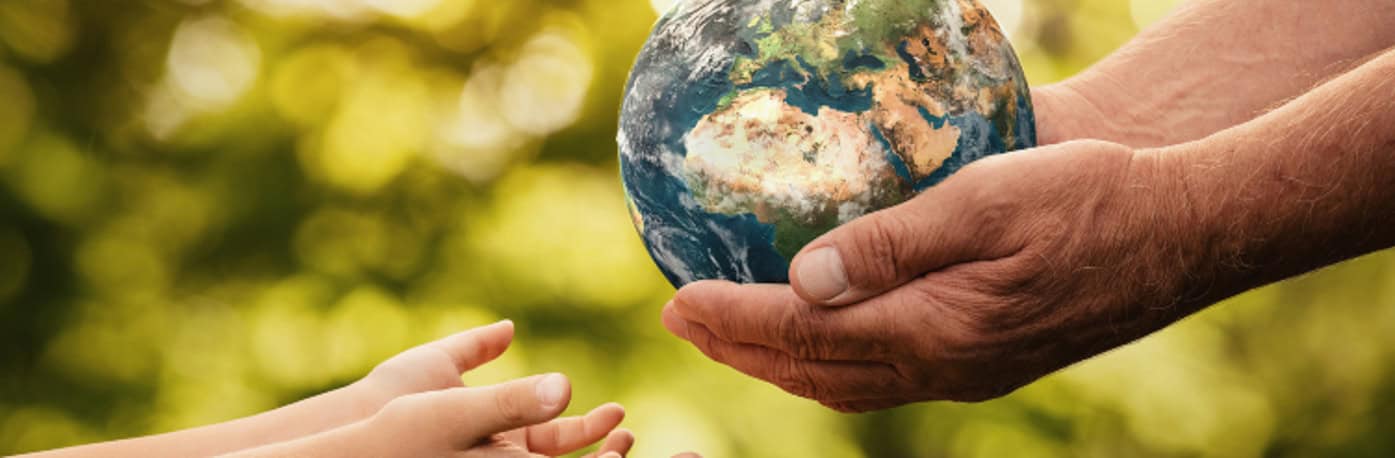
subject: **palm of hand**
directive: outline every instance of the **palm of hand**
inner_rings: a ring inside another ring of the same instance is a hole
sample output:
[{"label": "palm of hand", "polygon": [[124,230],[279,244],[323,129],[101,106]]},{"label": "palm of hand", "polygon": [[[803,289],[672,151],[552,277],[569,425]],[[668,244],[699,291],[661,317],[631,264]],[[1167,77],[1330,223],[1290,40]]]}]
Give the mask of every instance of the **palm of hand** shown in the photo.
[{"label": "palm of hand", "polygon": [[[500,356],[511,344],[514,329],[509,321],[474,329],[409,349],[381,363],[355,385],[365,418],[381,413],[389,404],[464,387],[460,375]],[[489,456],[543,456],[569,453],[604,436],[607,440],[600,450],[624,453],[634,441],[629,431],[614,429],[623,417],[623,409],[615,404],[605,404],[582,416],[563,418],[519,428],[493,435],[470,450]]]},{"label": "palm of hand", "polygon": [[[1166,275],[1186,250],[1166,243],[1180,222],[1160,219],[1154,210],[1176,200],[1174,190],[1149,177],[1157,172],[1155,158],[1136,155],[1129,147],[1101,142],[1076,142],[982,160],[907,203],[844,225],[811,244],[794,262],[792,285],[738,285],[722,282],[698,282],[681,289],[664,314],[665,326],[713,358],[794,393],[843,411],[875,410],[918,401],[943,399],[973,401],[999,397],[1045,374],[1150,332],[1186,313],[1185,307],[1173,307],[1177,280]],[[805,256],[834,247],[843,293],[814,298],[801,282],[803,260],[830,267],[827,257]]]},{"label": "palm of hand", "polygon": [[[408,395],[464,387],[461,378],[461,361],[448,349],[434,343],[413,348],[381,363],[364,379],[378,391],[375,397],[385,400],[378,404],[379,409],[393,399]],[[559,428],[556,422],[533,425],[493,435],[487,442],[473,449],[489,456],[519,456],[542,457],[547,453],[557,453],[555,431]],[[493,349],[480,349],[484,352],[470,362],[492,357]],[[540,439],[549,434],[555,437]],[[470,368],[478,366],[470,363]]]},{"label": "palm of hand", "polygon": [[370,400],[370,407],[375,404],[374,412],[392,399],[410,394],[462,387],[460,362],[450,353],[433,342],[407,350],[379,364],[361,381]]}]

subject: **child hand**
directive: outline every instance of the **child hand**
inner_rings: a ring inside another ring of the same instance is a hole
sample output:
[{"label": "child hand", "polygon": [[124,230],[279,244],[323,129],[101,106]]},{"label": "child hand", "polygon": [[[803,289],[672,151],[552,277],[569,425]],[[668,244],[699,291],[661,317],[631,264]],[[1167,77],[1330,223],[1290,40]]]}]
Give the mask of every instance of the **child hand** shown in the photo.
[{"label": "child hand", "polygon": [[456,334],[403,352],[377,366],[369,375],[346,388],[338,399],[354,403],[359,414],[350,424],[294,440],[242,452],[236,456],[432,456],[455,455],[502,457],[568,454],[604,438],[605,442],[595,454],[603,458],[623,457],[635,440],[629,431],[616,428],[625,415],[619,404],[605,404],[580,417],[556,418],[568,405],[571,393],[569,380],[561,374],[535,376],[489,386],[464,387],[459,374],[499,357],[513,340],[513,323],[505,321]]},{"label": "child hand", "polygon": [[457,455],[513,457],[552,456],[570,453],[606,437],[606,442],[596,454],[603,456],[623,456],[633,443],[633,436],[627,431],[614,429],[624,417],[624,410],[618,404],[605,404],[579,417],[556,419],[570,401],[570,386],[566,377],[559,373],[525,378],[490,386],[449,389],[403,396],[391,401],[376,415],[351,427],[344,441],[357,444],[353,450],[366,456],[434,456]]},{"label": "child hand", "polygon": [[74,447],[38,454],[46,457],[135,456],[209,456],[264,457],[277,456],[390,457],[451,456],[506,457],[554,456],[573,452],[604,438],[604,444],[588,458],[622,458],[632,446],[635,438],[628,430],[616,429],[626,413],[618,404],[605,404],[579,417],[556,418],[570,403],[570,382],[562,374],[536,376],[489,386],[464,388],[459,374],[499,357],[513,340],[513,323],[505,321],[456,334],[403,352],[377,366],[368,376],[346,387],[250,417],[192,429],[139,438]]},{"label": "child hand", "polygon": [[376,413],[389,402],[401,396],[423,392],[462,387],[461,374],[496,358],[508,348],[514,335],[514,324],[507,320],[461,332],[407,350],[379,364],[368,375],[348,387],[346,391],[354,398],[362,419]]},{"label": "child hand", "polygon": [[[374,413],[370,420],[390,429],[401,420],[409,420],[415,415],[422,415],[423,404],[439,402],[435,398],[450,398],[453,391],[456,398],[509,384],[477,388],[463,388],[461,374],[495,359],[508,348],[514,335],[514,324],[505,320],[494,324],[465,331],[409,349],[381,363],[350,389],[361,398],[365,410]],[[569,453],[605,437],[607,441],[598,453],[614,452],[621,455],[627,452],[635,438],[627,430],[613,430],[624,417],[624,409],[617,404],[605,404],[580,417],[572,417],[539,424],[543,421],[554,418],[570,400],[570,386],[566,378],[559,373],[546,377],[550,389],[561,390],[561,408],[545,418],[513,427],[511,431],[489,431],[481,438],[497,433],[503,433],[491,438],[490,445],[500,451],[525,451],[550,455]],[[511,412],[500,412],[506,406],[499,404],[493,414],[498,418],[518,418]],[[534,377],[511,382],[518,383],[542,380]],[[481,417],[481,412],[465,412],[477,418]]]}]

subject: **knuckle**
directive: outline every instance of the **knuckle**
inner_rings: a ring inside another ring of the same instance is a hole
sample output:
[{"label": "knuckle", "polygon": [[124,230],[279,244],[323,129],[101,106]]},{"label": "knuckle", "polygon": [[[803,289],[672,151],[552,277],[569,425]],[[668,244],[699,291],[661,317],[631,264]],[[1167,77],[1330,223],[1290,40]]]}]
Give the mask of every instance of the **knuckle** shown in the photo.
[{"label": "knuckle", "polygon": [[[1021,240],[1014,240],[1020,254],[1029,254],[1038,256],[1065,251],[1081,234],[1070,228],[1076,223],[1077,216],[1054,213],[1038,214],[1028,223],[1019,228],[1015,228],[1016,238]],[[1103,234],[1095,234],[1096,238]]]},{"label": "knuckle", "polygon": [[738,329],[739,321],[738,315],[741,311],[736,307],[721,307],[716,310],[710,318],[712,324],[709,329],[715,336],[720,337],[729,338],[736,334],[735,330]]},{"label": "knuckle", "polygon": [[[902,306],[927,311],[917,315],[919,320],[916,327],[923,335],[925,329],[933,329],[933,346],[938,353],[952,355],[964,353],[975,353],[999,331],[1003,299],[977,290],[980,286],[959,284],[953,276],[947,276],[933,285],[923,285],[908,289],[907,294],[902,295]],[[923,337],[907,336],[911,338],[923,339]]]},{"label": "knuckle", "polygon": [[807,346],[805,332],[802,319],[797,311],[791,311],[786,317],[777,323],[775,331],[780,340],[790,346],[790,350],[794,352],[803,351]]},{"label": "knuckle", "polygon": [[869,388],[872,392],[889,395],[900,394],[908,392],[918,385],[911,380],[897,365],[887,364],[886,366],[891,372],[889,376],[875,378],[875,385]]},{"label": "knuckle", "polygon": [[1006,193],[996,193],[989,189],[980,189],[974,196],[973,200],[974,204],[965,208],[974,226],[992,238],[997,238],[1009,233],[1008,229],[1022,211],[1020,207],[1025,200],[1038,198],[1034,196],[1013,196]]},{"label": "knuckle", "polygon": [[409,370],[410,362],[421,358],[418,356],[421,352],[419,347],[410,349],[399,354],[374,366],[367,376],[368,378],[377,379],[393,380],[397,379],[400,374]]},{"label": "knuckle", "polygon": [[714,360],[721,361],[725,361],[725,354],[715,336],[710,332],[700,329],[691,334],[692,341],[705,355]]},{"label": "knuckle", "polygon": [[410,423],[419,416],[435,414],[428,393],[416,393],[395,398],[388,402],[372,417],[374,422],[385,425],[401,425]]},{"label": "knuckle", "polygon": [[912,326],[895,326],[893,337],[901,341],[926,343],[920,347],[938,348],[948,343],[963,341],[972,341],[973,337],[967,333],[972,327],[965,324],[973,322],[973,306],[967,304],[969,297],[964,292],[942,283],[923,283],[905,287],[896,297],[898,310],[916,310],[906,318],[914,322]]},{"label": "knuckle", "polygon": [[1051,259],[1041,248],[1027,247],[1013,256],[955,267],[945,270],[951,274],[943,277],[943,281],[948,287],[990,297],[1006,297],[1042,286],[1060,280],[1049,274]]},{"label": "knuckle", "polygon": [[847,261],[846,272],[850,286],[856,288],[865,288],[893,282],[903,277],[911,275],[906,267],[907,260],[902,256],[903,246],[906,242],[906,234],[910,228],[904,219],[892,210],[884,210],[869,217],[862,230],[854,231],[849,244],[854,249],[842,251],[856,253]]},{"label": "knuckle", "polygon": [[405,411],[409,410],[409,396],[404,396],[392,400],[383,406],[375,416],[380,419],[392,419],[401,416]]},{"label": "knuckle", "polygon": [[895,319],[876,319],[845,326],[847,338],[840,344],[838,349],[841,354],[854,356],[860,359],[883,361],[894,361],[906,354],[906,346],[919,341],[917,334],[924,331],[906,325],[905,320]]},{"label": "knuckle", "polygon": [[927,307],[944,302],[944,296],[949,289],[942,284],[926,282],[914,282],[899,289],[896,295],[892,296],[895,300],[897,310],[923,310]]},{"label": "knuckle", "polygon": [[944,400],[952,398],[943,394],[946,385],[950,382],[945,374],[942,363],[935,361],[893,365],[896,371],[895,382],[892,390],[884,393],[887,397],[899,400],[898,405],[902,403]]},{"label": "knuckle", "polygon": [[775,369],[772,382],[783,389],[798,396],[813,399],[819,399],[819,389],[803,366],[798,361],[788,360]]},{"label": "knuckle", "polygon": [[530,394],[531,389],[519,388],[514,389],[502,390],[495,393],[494,398],[495,404],[495,408],[500,420],[510,423],[517,423],[523,421],[526,416],[526,404],[523,400],[526,396]]},{"label": "knuckle", "polygon": [[777,337],[787,346],[786,353],[800,359],[820,359],[829,355],[833,345],[829,337],[816,331],[822,328],[819,324],[819,314],[815,311],[801,307],[791,309],[784,319],[780,320],[776,327]]}]

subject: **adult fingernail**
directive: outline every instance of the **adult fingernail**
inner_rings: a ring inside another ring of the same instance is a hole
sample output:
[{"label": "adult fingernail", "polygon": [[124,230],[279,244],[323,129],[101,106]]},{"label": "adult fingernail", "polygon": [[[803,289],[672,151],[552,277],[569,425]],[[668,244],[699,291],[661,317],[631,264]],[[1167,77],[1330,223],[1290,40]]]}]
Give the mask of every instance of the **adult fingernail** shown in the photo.
[{"label": "adult fingernail", "polygon": [[796,273],[800,288],[811,298],[825,301],[833,299],[844,293],[848,288],[848,282],[841,257],[836,248],[832,247],[826,247],[817,249],[802,256],[796,269]]},{"label": "adult fingernail", "polygon": [[546,409],[552,409],[557,407],[562,403],[568,389],[568,382],[565,376],[554,373],[546,376],[538,382],[535,388],[537,397],[542,407]]},{"label": "adult fingernail", "polygon": [[612,452],[607,452],[604,454],[599,457],[601,458],[622,458],[622,454],[621,456],[618,452],[610,451]]}]

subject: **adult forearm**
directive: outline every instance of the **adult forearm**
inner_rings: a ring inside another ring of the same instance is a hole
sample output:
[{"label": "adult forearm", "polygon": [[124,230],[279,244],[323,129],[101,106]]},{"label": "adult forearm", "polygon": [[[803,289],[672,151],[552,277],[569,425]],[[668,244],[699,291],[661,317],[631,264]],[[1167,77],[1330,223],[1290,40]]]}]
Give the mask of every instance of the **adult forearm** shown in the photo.
[{"label": "adult forearm", "polygon": [[1280,0],[1241,1],[1225,0],[1199,0],[1184,3],[1175,13],[1146,30],[1099,64],[1063,83],[1048,87],[1036,102],[1045,106],[1042,112],[1072,114],[1042,121],[1041,137],[1045,144],[1075,138],[1100,138],[1139,147],[1169,145],[1198,139],[1255,117],[1395,43],[1395,2],[1384,0],[1331,0],[1319,2]]},{"label": "adult forearm", "polygon": [[1196,284],[1193,293],[1206,302],[1363,254],[1395,245],[1395,49],[1251,122],[1166,153],[1165,161],[1174,164],[1185,188],[1187,215],[1199,235],[1194,265],[1210,266],[1211,284]]}]

